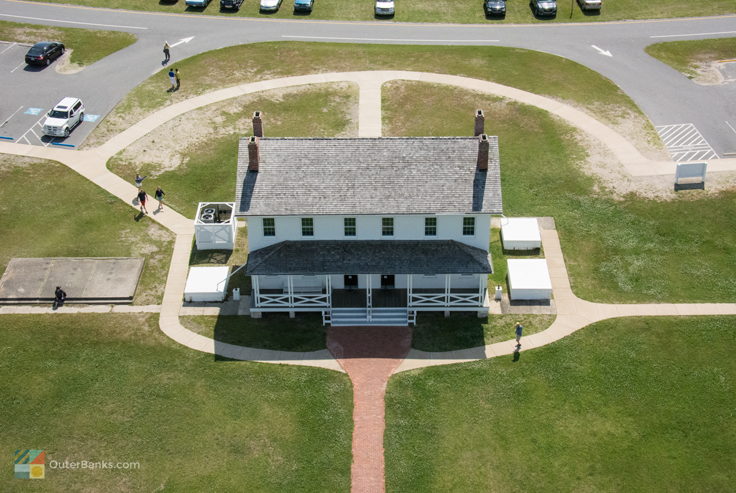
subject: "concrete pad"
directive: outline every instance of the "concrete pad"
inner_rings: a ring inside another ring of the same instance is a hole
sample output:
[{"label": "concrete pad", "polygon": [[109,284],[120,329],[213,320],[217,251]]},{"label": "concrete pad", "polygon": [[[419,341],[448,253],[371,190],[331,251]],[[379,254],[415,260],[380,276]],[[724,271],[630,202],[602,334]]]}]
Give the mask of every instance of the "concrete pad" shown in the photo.
[{"label": "concrete pad", "polygon": [[53,302],[55,286],[60,286],[67,292],[67,303],[93,303],[97,302],[114,303],[128,303],[132,302],[143,266],[144,260],[135,258],[12,258],[0,282],[0,303],[37,302]]}]

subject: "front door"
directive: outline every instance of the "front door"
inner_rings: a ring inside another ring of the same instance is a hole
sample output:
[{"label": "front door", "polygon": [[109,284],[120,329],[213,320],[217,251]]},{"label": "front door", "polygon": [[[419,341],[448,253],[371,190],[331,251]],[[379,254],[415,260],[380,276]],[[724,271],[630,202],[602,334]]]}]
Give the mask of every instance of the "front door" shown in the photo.
[{"label": "front door", "polygon": [[395,276],[393,275],[381,275],[381,289],[393,289],[395,286]]},{"label": "front door", "polygon": [[347,289],[356,289],[358,286],[358,276],[356,275],[344,275],[344,288]]}]

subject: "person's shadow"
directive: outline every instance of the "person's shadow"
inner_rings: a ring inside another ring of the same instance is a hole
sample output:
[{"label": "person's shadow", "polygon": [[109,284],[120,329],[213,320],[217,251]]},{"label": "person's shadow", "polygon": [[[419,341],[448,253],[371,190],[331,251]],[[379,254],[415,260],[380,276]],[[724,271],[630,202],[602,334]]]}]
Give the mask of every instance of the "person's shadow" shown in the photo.
[{"label": "person's shadow", "polygon": [[517,344],[513,353],[513,357],[512,362],[518,362],[520,359],[520,355],[521,345],[519,344]]},{"label": "person's shadow", "polygon": [[137,222],[138,222],[143,218],[145,214],[141,211],[140,211],[134,216],[134,220]]}]

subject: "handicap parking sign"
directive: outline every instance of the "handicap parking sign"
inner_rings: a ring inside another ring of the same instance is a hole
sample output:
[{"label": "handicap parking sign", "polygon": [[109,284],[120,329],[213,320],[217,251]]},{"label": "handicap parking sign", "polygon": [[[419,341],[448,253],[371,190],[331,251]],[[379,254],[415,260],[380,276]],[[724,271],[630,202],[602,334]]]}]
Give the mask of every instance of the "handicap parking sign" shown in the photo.
[{"label": "handicap parking sign", "polygon": [[99,117],[99,115],[85,114],[84,113],[83,121],[90,122],[95,122]]},{"label": "handicap parking sign", "polygon": [[39,115],[43,110],[43,108],[36,108],[30,107],[23,113],[30,115]]}]

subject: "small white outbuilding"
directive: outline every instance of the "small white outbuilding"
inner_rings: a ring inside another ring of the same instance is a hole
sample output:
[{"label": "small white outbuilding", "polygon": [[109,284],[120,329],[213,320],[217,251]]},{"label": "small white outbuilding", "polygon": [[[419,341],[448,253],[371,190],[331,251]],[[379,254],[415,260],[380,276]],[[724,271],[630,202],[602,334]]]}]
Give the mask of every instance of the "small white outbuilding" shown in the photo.
[{"label": "small white outbuilding", "polygon": [[536,218],[506,218],[501,220],[501,233],[503,250],[532,250],[541,248],[541,237],[538,222]]},{"label": "small white outbuilding", "polygon": [[227,286],[227,280],[230,270],[230,266],[204,266],[200,267],[191,267],[188,276],[184,292],[184,300],[187,302],[222,302],[225,298]]},{"label": "small white outbuilding", "polygon": [[544,259],[507,259],[508,271],[509,296],[511,300],[550,300],[552,296],[552,285],[546,260]]},{"label": "small white outbuilding", "polygon": [[233,250],[237,231],[237,221],[234,215],[234,203],[230,202],[203,202],[199,204],[194,223],[195,229],[196,246],[198,250]]}]

